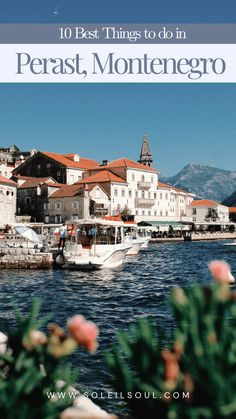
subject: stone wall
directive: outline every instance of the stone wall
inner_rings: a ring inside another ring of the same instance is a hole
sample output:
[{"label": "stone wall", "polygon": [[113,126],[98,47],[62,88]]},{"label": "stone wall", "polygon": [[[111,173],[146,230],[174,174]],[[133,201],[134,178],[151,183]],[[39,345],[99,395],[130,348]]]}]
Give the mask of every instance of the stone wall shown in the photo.
[{"label": "stone wall", "polygon": [[50,253],[39,253],[36,249],[18,248],[0,248],[0,269],[41,269],[45,268],[47,269],[52,267],[53,263],[53,255]]}]

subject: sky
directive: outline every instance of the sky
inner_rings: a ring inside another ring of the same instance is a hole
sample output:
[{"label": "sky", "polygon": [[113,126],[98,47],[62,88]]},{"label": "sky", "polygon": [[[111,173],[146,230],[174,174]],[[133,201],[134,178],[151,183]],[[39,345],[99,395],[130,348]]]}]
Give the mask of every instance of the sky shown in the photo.
[{"label": "sky", "polygon": [[[164,22],[197,23],[226,23],[235,22],[236,12],[236,0],[127,0],[40,0],[1,0],[1,4],[0,23],[45,23],[86,22],[115,23],[120,22],[133,23],[160,23]],[[52,13],[56,10],[58,14]]]},{"label": "sky", "polygon": [[[231,170],[236,170],[235,160],[236,150],[236,84],[88,84],[71,84],[0,84],[0,147],[15,144],[23,150],[33,149],[52,151],[64,153],[75,152],[84,157],[90,157],[100,161],[104,159],[113,159],[125,156],[134,160],[138,160],[144,132],[148,135],[155,166],[166,176],[174,175],[189,163],[207,164]],[[44,23],[93,22],[160,23],[164,22],[187,23],[225,23],[236,22],[236,0],[230,0],[226,2],[215,0],[149,0],[145,1],[133,0],[87,0],[83,2],[79,0],[46,1],[30,0],[2,0],[1,5],[0,23]],[[54,15],[55,10],[60,13]]]}]

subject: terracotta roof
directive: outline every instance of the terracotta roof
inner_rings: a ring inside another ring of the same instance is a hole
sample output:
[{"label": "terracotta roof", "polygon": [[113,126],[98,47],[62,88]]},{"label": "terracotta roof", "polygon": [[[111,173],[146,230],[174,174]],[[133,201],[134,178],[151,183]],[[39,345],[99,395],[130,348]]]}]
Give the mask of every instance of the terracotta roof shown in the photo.
[{"label": "terracotta roof", "polygon": [[163,182],[158,181],[158,188],[172,189],[178,192],[187,193],[187,194],[190,193],[190,192],[183,190],[179,188],[177,188],[171,185],[163,183]]},{"label": "terracotta roof", "polygon": [[20,185],[19,189],[23,189],[30,188],[38,187],[41,184],[46,183],[49,181],[51,181],[52,184],[52,178],[50,177],[39,178],[35,177],[23,177],[25,178],[21,177],[20,179],[24,180],[26,181],[24,183]]},{"label": "terracotta roof", "polygon": [[66,154],[62,154],[50,152],[39,152],[42,154],[58,162],[67,167],[71,167],[85,169],[91,169],[95,168],[98,164],[99,163],[94,160],[85,158],[80,158],[80,160],[78,161],[73,161],[72,159],[75,154],[76,153]]},{"label": "terracotta roof", "polygon": [[223,205],[215,201],[211,200],[204,199],[202,200],[196,200],[192,201],[191,206],[214,206]]},{"label": "terracotta roof", "polygon": [[56,198],[71,197],[76,196],[80,189],[83,189],[81,185],[75,184],[71,185],[65,185],[63,186],[52,194],[50,197],[51,198]]},{"label": "terracotta roof", "polygon": [[95,169],[114,168],[119,168],[121,167],[132,168],[147,171],[151,171],[157,173],[158,173],[158,170],[140,163],[130,160],[126,158],[122,158],[118,159],[108,163],[107,165],[100,165],[96,167],[95,168]]},{"label": "terracotta roof", "polygon": [[105,182],[112,183],[126,183],[123,179],[118,176],[114,174],[110,171],[105,169],[105,170],[100,171],[95,174],[83,179],[76,183],[78,184],[97,183],[101,183]]},{"label": "terracotta roof", "polygon": [[229,207],[229,213],[236,213],[236,207]]},{"label": "terracotta roof", "polygon": [[162,182],[158,181],[158,187],[161,188],[170,189],[173,187],[169,185]]},{"label": "terracotta roof", "polygon": [[9,184],[13,186],[17,186],[17,184],[12,180],[7,178],[0,175],[0,183]]},{"label": "terracotta roof", "polygon": [[52,182],[47,182],[47,185],[51,187],[55,187],[59,188],[65,186],[65,184],[54,182],[56,183]]}]

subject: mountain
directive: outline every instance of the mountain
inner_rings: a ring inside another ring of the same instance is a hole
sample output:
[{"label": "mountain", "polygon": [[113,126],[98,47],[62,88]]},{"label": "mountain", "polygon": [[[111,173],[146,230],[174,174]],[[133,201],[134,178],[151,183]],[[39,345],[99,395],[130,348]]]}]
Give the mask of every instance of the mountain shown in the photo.
[{"label": "mountain", "polygon": [[217,168],[211,166],[207,166],[198,164],[187,164],[179,173],[174,176],[170,177],[160,177],[160,180],[171,185],[187,190],[195,194],[199,198],[206,198],[221,202],[232,194],[236,189],[236,171],[229,171]]},{"label": "mountain", "polygon": [[230,207],[236,207],[236,189],[234,192],[223,201],[223,204]]}]

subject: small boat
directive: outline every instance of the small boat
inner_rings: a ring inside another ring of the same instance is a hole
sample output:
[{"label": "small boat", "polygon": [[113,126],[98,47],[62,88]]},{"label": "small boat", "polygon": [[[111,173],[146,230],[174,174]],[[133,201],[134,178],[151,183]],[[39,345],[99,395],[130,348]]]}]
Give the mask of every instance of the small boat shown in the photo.
[{"label": "small boat", "polygon": [[148,234],[147,230],[143,228],[141,229],[139,228],[138,230],[139,238],[142,244],[141,243],[141,248],[140,250],[147,248],[151,238],[151,236],[152,235]]},{"label": "small boat", "polygon": [[127,256],[131,256],[136,255],[138,254],[144,242],[140,237],[138,234],[138,228],[136,223],[134,222],[124,222],[125,239],[125,243],[129,244],[131,246],[129,250],[127,252]]},{"label": "small boat", "polygon": [[223,243],[225,244],[223,245],[227,247],[227,250],[236,251],[236,240],[232,241],[234,242],[227,243]]},{"label": "small boat", "polygon": [[66,246],[63,252],[64,262],[63,268],[82,270],[97,270],[103,268],[115,268],[123,264],[126,254],[132,246],[124,240],[124,226],[123,222],[98,219],[83,221],[77,224],[76,227],[75,242],[71,243],[67,242]]}]

